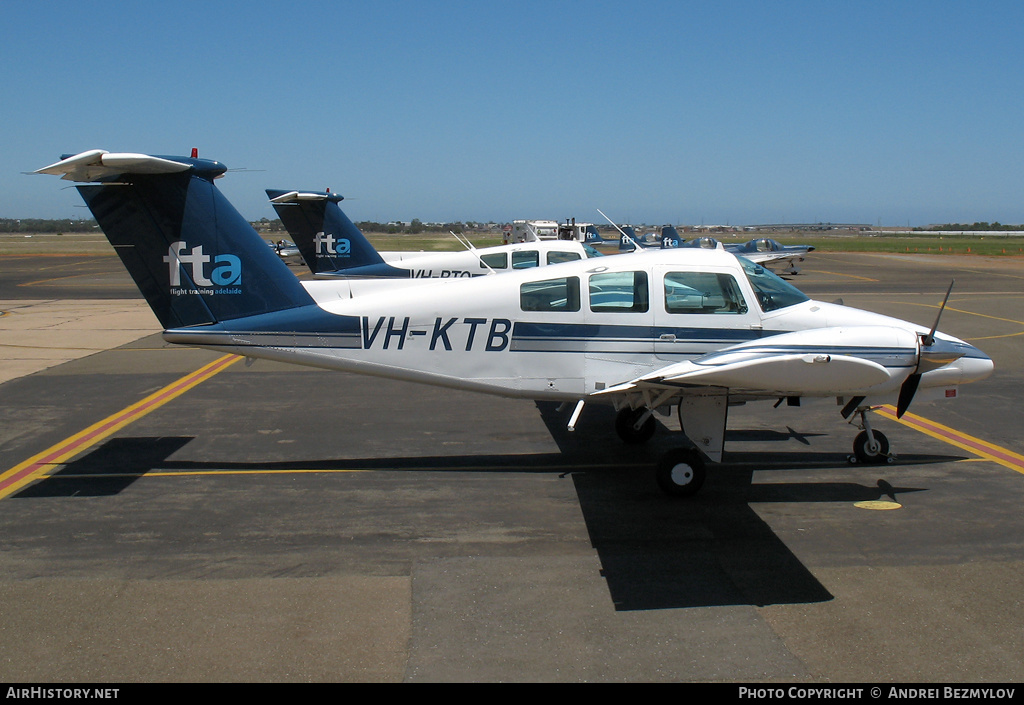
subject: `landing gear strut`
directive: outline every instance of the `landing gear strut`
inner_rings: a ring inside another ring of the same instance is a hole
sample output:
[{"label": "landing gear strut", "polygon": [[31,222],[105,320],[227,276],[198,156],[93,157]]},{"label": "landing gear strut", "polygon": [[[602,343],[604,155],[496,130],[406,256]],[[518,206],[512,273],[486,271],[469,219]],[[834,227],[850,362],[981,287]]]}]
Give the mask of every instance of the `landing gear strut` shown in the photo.
[{"label": "landing gear strut", "polygon": [[651,439],[656,429],[656,422],[651,411],[644,407],[633,409],[626,407],[618,412],[615,423],[616,432],[623,441],[630,444],[642,444]]}]

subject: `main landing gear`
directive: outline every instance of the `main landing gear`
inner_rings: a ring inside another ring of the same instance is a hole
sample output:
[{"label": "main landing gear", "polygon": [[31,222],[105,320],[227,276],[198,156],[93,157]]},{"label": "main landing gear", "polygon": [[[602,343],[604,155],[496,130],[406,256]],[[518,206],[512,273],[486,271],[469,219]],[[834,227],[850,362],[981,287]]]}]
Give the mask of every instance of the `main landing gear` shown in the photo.
[{"label": "main landing gear", "polygon": [[690,448],[677,448],[664,454],[657,464],[656,471],[656,480],[662,491],[669,495],[677,497],[688,497],[697,493],[703,485],[706,475],[706,469],[704,461],[698,450]]},{"label": "main landing gear", "polygon": [[[710,395],[705,397],[695,397],[680,403],[679,412],[680,430],[686,435],[683,427],[692,429],[696,436],[693,447],[681,447],[666,451],[655,465],[655,477],[660,490],[673,497],[691,497],[701,489],[706,477],[706,463],[719,461],[721,457],[721,443],[724,433],[727,404],[725,395]],[[666,390],[661,397],[653,397],[635,408],[625,406],[618,411],[615,423],[616,433],[626,444],[640,444],[648,442],[655,432],[656,424],[652,413],[673,394],[675,390]],[[700,450],[699,443],[703,443],[705,448]]]},{"label": "main landing gear", "polygon": [[[695,444],[705,443],[704,454],[696,448],[683,447],[666,452],[656,465],[656,479],[659,486],[666,494],[678,497],[692,496],[700,490],[705,480],[707,458],[717,463],[721,457],[721,434],[715,439],[715,434],[700,426],[701,421],[712,417],[718,420],[708,429],[719,429],[723,434],[726,404],[719,403],[722,413],[718,415],[711,404],[698,408],[699,413],[689,415],[685,426],[692,431]],[[841,414],[861,430],[854,440],[852,454],[848,456],[849,462],[870,465],[892,463],[897,457],[891,452],[888,438],[881,432],[871,428],[869,412],[875,408],[864,404],[864,396],[851,399]],[[617,434],[627,444],[642,444],[650,440],[657,428],[650,405],[636,408],[624,407],[617,413],[615,424]],[[683,425],[682,402],[680,408],[680,424]]]},{"label": "main landing gear", "polygon": [[[661,490],[670,496],[679,497],[688,497],[694,495],[701,489],[706,477],[706,468],[705,461],[698,449],[685,447],[671,450],[665,453],[658,462],[655,469],[656,481]],[[628,444],[640,444],[648,442],[655,432],[656,422],[650,409],[643,407],[632,409],[626,406],[617,413],[615,425],[616,431],[621,440]]]}]

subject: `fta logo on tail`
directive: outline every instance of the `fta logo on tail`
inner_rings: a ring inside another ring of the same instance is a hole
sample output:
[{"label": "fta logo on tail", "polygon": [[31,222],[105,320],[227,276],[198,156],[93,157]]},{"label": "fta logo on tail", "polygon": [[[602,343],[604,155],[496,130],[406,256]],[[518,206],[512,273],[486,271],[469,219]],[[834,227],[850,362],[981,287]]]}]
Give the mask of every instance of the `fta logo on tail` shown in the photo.
[{"label": "fta logo on tail", "polygon": [[[169,278],[173,293],[178,293],[173,288],[182,286],[181,279],[181,270],[189,266],[188,276],[196,286],[209,288],[216,287],[236,286],[241,284],[242,265],[239,256],[227,254],[212,257],[204,253],[202,244],[190,249],[185,241],[176,241],[171,244],[163,261],[168,264]],[[212,264],[212,268],[207,268]]]},{"label": "fta logo on tail", "polygon": [[321,231],[316,233],[314,238],[315,250],[316,255],[330,255],[347,256],[351,250],[350,241],[346,238],[335,238],[332,234]]}]

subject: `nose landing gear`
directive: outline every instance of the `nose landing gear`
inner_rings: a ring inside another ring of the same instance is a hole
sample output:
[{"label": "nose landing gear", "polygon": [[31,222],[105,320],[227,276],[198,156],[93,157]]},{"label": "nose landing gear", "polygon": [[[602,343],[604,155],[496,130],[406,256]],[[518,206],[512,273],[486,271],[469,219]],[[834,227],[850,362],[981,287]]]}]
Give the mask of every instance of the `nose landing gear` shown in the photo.
[{"label": "nose landing gear", "polygon": [[[872,429],[867,413],[874,408],[869,406],[856,407],[855,418],[859,417],[858,427],[863,430],[856,436],[853,445],[853,454],[847,458],[851,464],[880,464],[891,463],[896,459],[896,455],[889,452],[889,441],[883,433]],[[849,423],[854,423],[852,418]]]}]

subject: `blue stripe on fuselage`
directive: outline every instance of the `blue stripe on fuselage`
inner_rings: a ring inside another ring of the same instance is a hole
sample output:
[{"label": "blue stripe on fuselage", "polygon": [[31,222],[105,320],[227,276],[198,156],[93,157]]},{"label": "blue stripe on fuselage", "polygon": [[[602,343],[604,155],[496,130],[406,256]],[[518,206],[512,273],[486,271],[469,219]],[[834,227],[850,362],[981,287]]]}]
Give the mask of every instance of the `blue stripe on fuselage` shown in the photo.
[{"label": "blue stripe on fuselage", "polygon": [[[629,353],[645,352],[634,347],[640,345],[650,352],[649,346],[659,343],[672,349],[659,350],[658,355],[704,355],[707,349],[686,350],[682,347],[687,343],[703,346],[718,344],[729,346],[760,338],[765,335],[764,331],[749,329],[686,328],[664,326],[584,323],[559,323],[517,322],[514,326],[510,349],[517,352],[587,352],[591,343],[621,344],[625,348],[617,352]],[[771,331],[768,335],[779,334]]]},{"label": "blue stripe on fuselage", "polygon": [[[709,354],[706,346],[717,344],[727,346],[782,333],[778,331],[767,332],[749,329],[685,328],[661,326],[612,324],[527,322],[521,321],[514,324],[510,345],[506,349],[517,352],[588,352],[595,343],[622,347],[621,352],[630,353],[649,352],[656,342],[667,349],[657,353],[688,356]],[[329,313],[316,306],[307,306],[204,326],[173,329],[166,332],[171,337],[202,335],[223,340],[227,336],[258,336],[251,344],[282,344],[290,338],[295,347],[323,347],[364,348],[368,331],[363,330],[364,325],[391,319],[374,316],[348,316]],[[691,350],[685,347],[688,342],[700,347]],[[411,330],[407,318],[401,327]],[[477,323],[489,323],[489,319],[480,319]]]}]

